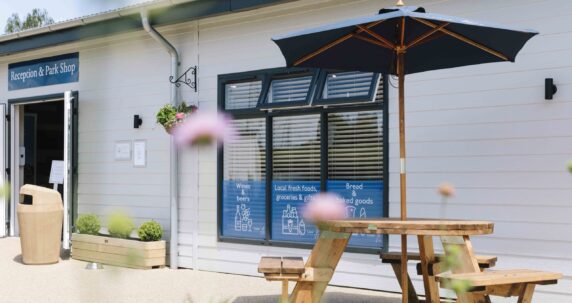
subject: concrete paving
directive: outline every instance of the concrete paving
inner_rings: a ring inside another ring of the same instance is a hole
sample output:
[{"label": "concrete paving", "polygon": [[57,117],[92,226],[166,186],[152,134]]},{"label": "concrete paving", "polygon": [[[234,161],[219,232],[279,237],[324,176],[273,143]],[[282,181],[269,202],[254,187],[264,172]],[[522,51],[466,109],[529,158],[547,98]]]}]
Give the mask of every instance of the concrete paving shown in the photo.
[{"label": "concrete paving", "polygon": [[[178,270],[163,269],[137,270],[105,266],[103,270],[85,270],[86,263],[74,260],[64,260],[52,265],[25,265],[21,262],[19,238],[2,238],[0,242],[0,302],[18,303],[23,302],[56,302],[60,303],[71,302],[140,302],[225,303],[235,302],[240,303],[277,303],[281,284],[268,282],[261,278],[182,269]],[[324,302],[331,303],[397,303],[401,302],[399,295],[358,289],[335,287],[328,287]]]}]

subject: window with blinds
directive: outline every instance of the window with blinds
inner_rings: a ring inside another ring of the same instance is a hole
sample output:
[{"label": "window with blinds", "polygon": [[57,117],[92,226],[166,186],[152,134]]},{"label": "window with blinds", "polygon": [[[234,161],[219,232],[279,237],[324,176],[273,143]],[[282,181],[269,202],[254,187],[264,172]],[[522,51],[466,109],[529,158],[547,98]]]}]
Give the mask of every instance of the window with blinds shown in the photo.
[{"label": "window with blinds", "polygon": [[313,81],[314,75],[312,74],[303,74],[286,77],[288,78],[277,78],[271,79],[269,85],[265,100],[265,105],[285,105],[306,104],[309,102],[311,85]]},{"label": "window with blinds", "polygon": [[320,115],[304,115],[300,116],[273,117],[272,150],[272,171],[273,175],[272,188],[272,240],[298,242],[313,242],[317,234],[317,230],[315,226],[305,221],[301,214],[304,206],[311,195],[320,192],[320,171],[321,155],[320,148],[321,138]]},{"label": "window with blinds", "polygon": [[374,82],[377,77],[375,73],[371,72],[365,72],[352,71],[348,72],[331,72],[327,74],[322,92],[322,99],[356,98],[357,97],[366,97],[370,96]]},{"label": "window with blinds", "polygon": [[338,113],[330,113],[328,119],[328,179],[341,180],[383,180],[383,144],[382,111],[366,111],[364,112]]},{"label": "window with blinds", "polygon": [[[356,112],[334,113],[328,114],[328,162],[327,191],[336,193],[345,199],[346,205],[346,213],[348,218],[371,218],[383,216],[383,171],[384,167],[383,158],[383,120],[382,111],[358,111]],[[382,238],[378,235],[354,235],[350,241],[350,245],[364,247],[381,247]]]},{"label": "window with blinds", "polygon": [[244,238],[264,239],[266,231],[265,227],[266,222],[266,122],[265,118],[235,120],[232,122],[238,133],[237,138],[226,144],[223,153],[223,186],[222,190],[223,222],[222,235]]},{"label": "window with blinds", "polygon": [[256,80],[254,81],[241,82],[231,83],[225,84],[225,109],[230,110],[240,109],[255,108],[258,102],[262,88],[262,80]]},{"label": "window with blinds", "polygon": [[[311,196],[322,191],[333,192],[342,197],[346,204],[346,213],[349,218],[373,218],[386,216],[387,205],[384,155],[384,110],[385,90],[379,74],[370,72],[280,68],[219,76],[220,108],[233,116],[233,123],[238,133],[237,139],[225,143],[219,156],[222,172],[219,176],[219,192],[220,240],[227,241],[262,243],[277,245],[314,244],[320,230],[303,218],[302,211]],[[352,247],[380,250],[384,237],[377,235],[353,235],[349,243]]]},{"label": "window with blinds", "polygon": [[273,148],[272,152],[273,156],[273,180],[320,180],[320,165],[321,161],[320,148],[321,137],[320,130],[320,115],[303,115],[297,116],[277,117],[273,118]]}]

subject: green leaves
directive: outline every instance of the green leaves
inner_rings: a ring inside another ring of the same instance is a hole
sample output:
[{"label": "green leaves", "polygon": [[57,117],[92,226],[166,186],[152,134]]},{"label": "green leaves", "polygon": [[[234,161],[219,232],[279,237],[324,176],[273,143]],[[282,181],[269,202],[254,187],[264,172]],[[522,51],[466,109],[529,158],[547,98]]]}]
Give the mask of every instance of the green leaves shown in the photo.
[{"label": "green leaves", "polygon": [[153,221],[149,221],[144,223],[139,227],[138,231],[138,235],[141,241],[157,241],[161,239],[163,234],[163,231],[161,225],[157,222]]},{"label": "green leaves", "polygon": [[133,221],[130,217],[123,213],[118,212],[110,215],[108,222],[108,230],[109,234],[113,237],[120,238],[128,238],[133,230],[135,229],[135,225]]},{"label": "green leaves", "polygon": [[76,222],[76,227],[77,231],[81,234],[98,235],[101,227],[100,221],[98,217],[94,214],[83,214],[78,216],[78,218]]},{"label": "green leaves", "polygon": [[31,12],[27,14],[25,19],[21,20],[17,13],[13,13],[7,20],[5,28],[5,33],[13,33],[22,31],[28,29],[40,27],[54,23],[54,21],[48,14],[47,10],[43,9],[35,8]]}]

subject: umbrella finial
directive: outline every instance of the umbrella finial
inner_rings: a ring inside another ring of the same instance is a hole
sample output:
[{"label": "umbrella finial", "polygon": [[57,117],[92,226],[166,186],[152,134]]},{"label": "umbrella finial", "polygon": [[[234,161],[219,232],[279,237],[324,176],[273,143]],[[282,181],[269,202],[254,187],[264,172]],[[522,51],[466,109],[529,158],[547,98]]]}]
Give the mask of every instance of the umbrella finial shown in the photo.
[{"label": "umbrella finial", "polygon": [[404,2],[402,1],[404,0],[398,0],[396,4],[396,6],[405,6]]}]

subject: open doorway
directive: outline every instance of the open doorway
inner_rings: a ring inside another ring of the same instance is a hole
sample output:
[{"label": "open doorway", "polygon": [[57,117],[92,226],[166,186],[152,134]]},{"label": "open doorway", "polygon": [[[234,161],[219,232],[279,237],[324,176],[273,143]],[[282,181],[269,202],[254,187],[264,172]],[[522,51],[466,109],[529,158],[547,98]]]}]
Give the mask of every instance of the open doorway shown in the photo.
[{"label": "open doorway", "polygon": [[[29,104],[22,106],[24,118],[23,129],[24,154],[23,179],[23,184],[32,184],[49,188],[53,188],[53,184],[49,183],[51,169],[53,161],[63,161],[64,153],[64,102],[62,100],[52,102]],[[63,196],[63,187],[58,185],[58,190]]]},{"label": "open doorway", "polygon": [[[22,99],[9,100],[10,110],[10,174],[11,192],[9,229],[11,236],[17,236],[19,232],[15,209],[19,199],[19,188],[26,183],[59,190],[62,197],[64,211],[63,242],[63,248],[68,250],[70,232],[75,215],[75,204],[73,200],[73,195],[76,182],[75,174],[77,167],[77,93],[69,91],[61,94]],[[32,203],[24,199],[23,203]],[[26,195],[25,199],[32,199]]]}]

